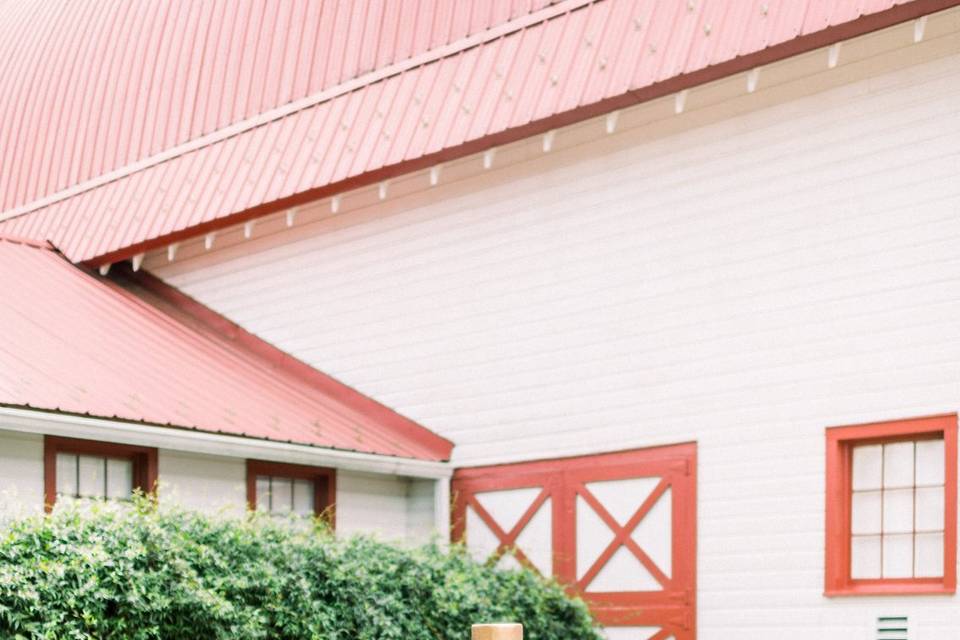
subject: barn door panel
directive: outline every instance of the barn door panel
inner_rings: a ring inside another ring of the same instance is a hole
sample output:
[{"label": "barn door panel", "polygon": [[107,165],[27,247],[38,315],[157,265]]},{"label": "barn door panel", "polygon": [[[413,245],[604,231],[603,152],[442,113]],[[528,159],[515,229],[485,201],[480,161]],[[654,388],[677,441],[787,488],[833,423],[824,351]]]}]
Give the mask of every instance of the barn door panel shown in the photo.
[{"label": "barn door panel", "polygon": [[512,568],[521,563],[547,576],[553,575],[553,528],[554,516],[553,483],[541,483],[538,478],[535,485],[498,490],[477,491],[464,495],[464,537],[472,541],[468,547],[475,558],[481,561],[496,557],[498,565],[504,568]]},{"label": "barn door panel", "polygon": [[576,588],[588,602],[598,619],[607,625],[611,638],[644,638],[685,640],[694,637],[695,563],[695,540],[694,451],[683,448],[670,447],[635,452],[627,464],[605,464],[598,468],[573,468],[566,472],[566,482],[574,495],[575,504]]},{"label": "barn door panel", "polygon": [[671,524],[670,485],[658,476],[583,483],[577,483],[575,487],[576,496],[577,586],[580,591],[598,593],[638,591],[659,591],[669,586],[671,566]]},{"label": "barn door panel", "polygon": [[695,635],[695,445],[681,445],[586,457],[461,470],[454,477],[454,533],[479,560],[493,559],[505,568],[519,562],[558,579],[586,599],[611,640],[692,640]]}]

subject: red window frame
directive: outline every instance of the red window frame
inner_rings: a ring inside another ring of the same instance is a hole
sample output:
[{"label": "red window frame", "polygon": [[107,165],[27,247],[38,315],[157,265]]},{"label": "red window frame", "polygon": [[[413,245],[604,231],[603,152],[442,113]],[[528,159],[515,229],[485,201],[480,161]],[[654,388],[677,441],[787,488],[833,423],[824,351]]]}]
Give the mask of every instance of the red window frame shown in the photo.
[{"label": "red window frame", "polygon": [[[869,595],[952,594],[956,592],[957,531],[957,414],[952,414],[848,426],[828,428],[826,434],[825,596]],[[886,443],[935,437],[943,437],[945,458],[944,495],[945,502],[943,576],[938,578],[901,578],[855,579],[850,577],[851,555],[852,452],[854,445]]]},{"label": "red window frame", "polygon": [[52,511],[57,497],[56,459],[58,453],[98,456],[109,458],[132,460],[133,465],[133,488],[152,494],[156,489],[158,474],[157,449],[126,444],[61,437],[46,435],[44,439],[44,480],[45,510],[48,513]]},{"label": "red window frame", "polygon": [[248,509],[255,511],[257,503],[256,476],[263,475],[312,480],[315,486],[314,507],[315,515],[323,517],[332,529],[335,528],[336,518],[335,510],[336,496],[336,470],[331,468],[247,459],[246,473],[247,488],[246,490]]}]

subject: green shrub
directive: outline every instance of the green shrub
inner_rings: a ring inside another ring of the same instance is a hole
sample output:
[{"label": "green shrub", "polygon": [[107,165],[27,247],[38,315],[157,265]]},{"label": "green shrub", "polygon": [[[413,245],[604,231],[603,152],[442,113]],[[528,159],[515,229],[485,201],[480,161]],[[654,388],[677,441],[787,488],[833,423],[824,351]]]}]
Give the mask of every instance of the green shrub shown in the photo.
[{"label": "green shrub", "polygon": [[131,507],[67,507],[50,516],[25,519],[8,525],[0,542],[0,637],[22,639],[222,639],[427,640],[467,638],[471,622],[523,621],[529,640],[593,640],[598,637],[583,602],[567,598],[560,587],[526,571],[503,571],[474,562],[460,547],[447,551],[432,545],[409,551],[363,537],[337,541],[318,524],[311,529],[259,516],[233,519],[162,508],[140,499]]}]

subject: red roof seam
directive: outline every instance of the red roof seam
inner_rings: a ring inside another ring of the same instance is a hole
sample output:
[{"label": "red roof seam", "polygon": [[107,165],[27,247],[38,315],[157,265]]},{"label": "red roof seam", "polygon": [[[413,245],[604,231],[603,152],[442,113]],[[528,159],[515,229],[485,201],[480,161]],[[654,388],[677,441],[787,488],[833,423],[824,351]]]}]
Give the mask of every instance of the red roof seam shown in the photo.
[{"label": "red roof seam", "polygon": [[[9,173],[13,188],[18,191],[23,188],[22,167],[15,161],[17,150],[21,148],[21,136],[26,135],[26,129],[23,125],[24,119],[30,111],[26,106],[32,102],[33,87],[28,88],[25,92],[20,91],[19,87],[26,83],[29,73],[23,75],[17,89],[12,92],[13,96],[18,96],[20,105],[19,109],[20,113],[19,118],[15,120],[11,118],[8,124],[9,128],[4,136],[7,141],[9,155],[3,165],[7,167],[14,167]],[[54,33],[48,32],[44,41],[48,41],[54,37]],[[34,65],[40,64],[40,60],[35,60]],[[30,29],[24,29],[24,34],[28,33]]]},{"label": "red roof seam", "polygon": [[[44,169],[53,152],[51,148],[49,154],[43,154],[41,162],[35,163],[30,167],[30,171],[22,178],[21,189],[18,193],[17,199],[25,199],[34,187],[34,183],[40,183],[46,173]],[[54,69],[60,70],[59,65],[47,65],[43,84],[45,88],[37,103],[41,105],[49,105],[47,113],[55,108],[54,101],[47,98],[51,91],[59,87],[63,77],[61,73],[55,74]],[[36,141],[37,147],[46,148],[46,138],[53,138],[52,131],[44,127]],[[60,29],[51,31],[51,37],[55,39],[59,37],[67,25],[63,25]],[[41,123],[45,113],[39,109],[34,109],[34,117]],[[22,171],[24,167],[17,167],[18,171]],[[56,75],[56,83],[51,79]],[[0,106],[0,112],[4,108]],[[30,126],[33,128],[33,121]]]}]

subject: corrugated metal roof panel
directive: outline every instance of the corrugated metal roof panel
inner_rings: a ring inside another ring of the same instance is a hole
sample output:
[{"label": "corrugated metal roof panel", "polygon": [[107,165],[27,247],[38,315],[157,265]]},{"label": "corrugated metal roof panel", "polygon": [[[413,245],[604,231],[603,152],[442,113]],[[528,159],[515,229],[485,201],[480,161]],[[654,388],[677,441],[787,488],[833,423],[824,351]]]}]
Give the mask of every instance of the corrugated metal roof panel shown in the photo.
[{"label": "corrugated metal roof panel", "polygon": [[[376,454],[435,460],[449,458],[450,443],[343,385],[288,357],[190,301],[150,279],[111,281],[88,274],[48,248],[0,239],[0,286],[4,293],[0,313],[0,362],[0,404],[188,428]],[[231,335],[214,329],[219,322]]]},{"label": "corrugated metal roof panel", "polygon": [[0,150],[0,210],[10,209],[228,125],[426,51],[544,7],[551,0],[523,0],[491,4],[485,0],[382,0],[350,1],[296,0],[184,2],[137,2],[129,0],[106,0],[99,2],[50,2],[46,0],[0,0],[0,140],[6,141]]},{"label": "corrugated metal roof panel", "polygon": [[[900,4],[909,5],[909,12],[889,12],[888,22],[956,3],[960,0],[848,0],[565,0],[530,14],[547,0],[492,4],[485,19],[479,2],[438,12],[439,0],[423,0],[415,9],[392,14],[388,5],[382,15],[400,15],[395,32],[368,20],[357,2],[349,12],[320,10],[317,33],[351,33],[350,42],[316,44],[308,66],[297,44],[278,48],[275,42],[310,38],[291,26],[309,6],[261,19],[246,9],[230,13],[232,21],[250,25],[255,35],[236,36],[237,27],[221,27],[232,35],[228,55],[209,44],[236,71],[221,87],[198,72],[188,98],[173,100],[168,93],[178,85],[177,69],[189,77],[198,63],[166,62],[157,66],[158,79],[141,88],[153,97],[155,85],[165,87],[164,121],[156,128],[163,142],[120,135],[139,151],[120,154],[128,158],[198,132],[192,127],[167,133],[185,120],[224,123],[249,115],[290,96],[279,88],[339,85],[291,110],[265,114],[138,167],[104,184],[96,184],[0,224],[0,231],[52,241],[74,262],[131,254],[148,246],[237,221],[233,216],[297,194],[317,193],[380,171],[397,173],[430,154],[451,154],[468,142],[474,150],[495,135],[547,127],[554,120],[596,113],[595,106],[640,101],[647,91],[682,78],[704,78],[703,72],[734,61],[743,66],[772,46],[846,26],[837,37],[856,32],[857,21]],[[521,18],[344,84],[367,66],[448,41],[470,25],[472,29],[523,13]],[[273,58],[284,58],[298,72],[285,81],[270,73]],[[153,112],[137,111],[130,125],[150,134]],[[88,129],[95,122],[72,118],[71,126]],[[192,23],[180,14],[164,18],[181,22],[180,30]],[[252,42],[260,53],[234,50]],[[78,109],[89,119],[92,110],[66,108],[71,119]],[[210,119],[210,104],[217,104],[217,116]],[[876,28],[884,23],[874,20],[863,29]],[[785,47],[783,55],[795,53],[798,47]],[[382,46],[397,52],[385,56]],[[82,143],[74,155],[86,153]],[[825,38],[810,40],[821,47]],[[296,79],[305,73],[311,83]]]}]

